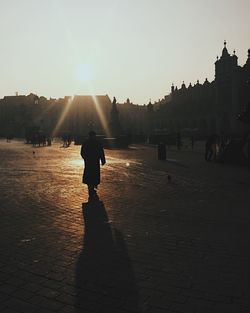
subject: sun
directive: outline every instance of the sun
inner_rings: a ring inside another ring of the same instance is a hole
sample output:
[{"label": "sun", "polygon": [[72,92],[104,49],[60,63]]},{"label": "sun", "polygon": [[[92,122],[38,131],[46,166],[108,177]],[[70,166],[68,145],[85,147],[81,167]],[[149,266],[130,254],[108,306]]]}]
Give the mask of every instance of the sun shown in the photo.
[{"label": "sun", "polygon": [[92,66],[88,63],[82,63],[78,65],[76,69],[76,73],[77,79],[81,82],[87,82],[92,80],[93,78],[93,73]]}]

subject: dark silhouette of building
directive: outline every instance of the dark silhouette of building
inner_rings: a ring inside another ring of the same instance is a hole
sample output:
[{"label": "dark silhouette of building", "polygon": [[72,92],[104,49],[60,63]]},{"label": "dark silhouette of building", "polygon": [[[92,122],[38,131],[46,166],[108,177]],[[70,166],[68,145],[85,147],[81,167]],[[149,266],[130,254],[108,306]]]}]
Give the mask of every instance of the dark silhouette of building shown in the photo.
[{"label": "dark silhouette of building", "polygon": [[119,120],[124,134],[129,134],[140,135],[147,132],[147,107],[146,105],[142,105],[134,104],[128,99],[123,103],[116,103],[117,109],[119,112]]},{"label": "dark silhouette of building", "polygon": [[225,41],[220,59],[218,56],[215,65],[215,78],[211,83],[206,79],[202,85],[199,81],[193,85],[186,86],[184,81],[180,89],[172,85],[171,92],[162,99],[152,104],[150,100],[149,105],[135,105],[128,99],[123,103],[117,103],[115,97],[112,103],[108,95],[66,97],[58,99],[47,99],[31,93],[27,96],[21,95],[10,96],[0,99],[0,136],[6,137],[8,135],[24,138],[26,129],[37,127],[49,136],[59,136],[63,133],[70,133],[74,136],[83,136],[88,134],[89,130],[94,129],[98,133],[109,137],[129,134],[133,137],[145,138],[155,134],[170,133],[176,133],[188,130],[194,131],[197,136],[204,137],[214,133],[232,135],[244,133],[248,128],[248,123],[241,123],[245,115],[241,113],[247,110],[250,103],[250,89],[248,85],[250,78],[250,48],[248,52],[248,57],[244,66],[239,66],[235,51],[232,55],[228,52]]},{"label": "dark silhouette of building", "polygon": [[50,136],[59,136],[65,133],[70,133],[74,135],[84,135],[88,134],[89,130],[94,128],[99,133],[107,134],[109,126],[109,119],[112,103],[107,95],[91,96],[81,96],[67,97],[56,99],[48,99],[32,94],[26,96],[8,96],[0,100],[0,136],[5,136],[10,132],[16,137],[24,137],[28,129],[36,127],[45,132]]},{"label": "dark silhouette of building", "polygon": [[171,88],[171,93],[161,100],[154,104],[155,113],[154,116],[154,129],[159,128],[166,129],[170,132],[175,132],[182,131],[186,129],[195,129],[199,135],[207,136],[208,134],[215,133],[240,134],[246,130],[246,126],[237,118],[239,113],[244,110],[247,104],[250,100],[250,91],[247,85],[247,81],[250,76],[250,48],[248,51],[248,58],[246,64],[242,67],[238,65],[238,59],[235,52],[231,55],[229,54],[226,45],[225,41],[221,57],[216,59],[215,66],[215,78],[211,83],[206,79],[202,85],[198,80],[192,87],[191,83],[187,88],[184,82],[179,90],[174,84]]}]

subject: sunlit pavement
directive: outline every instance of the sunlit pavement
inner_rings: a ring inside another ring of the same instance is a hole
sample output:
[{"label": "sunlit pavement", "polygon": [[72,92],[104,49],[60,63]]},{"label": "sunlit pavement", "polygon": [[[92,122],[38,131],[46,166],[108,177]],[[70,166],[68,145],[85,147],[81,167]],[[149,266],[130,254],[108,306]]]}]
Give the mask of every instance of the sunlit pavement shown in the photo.
[{"label": "sunlit pavement", "polygon": [[10,143],[0,140],[0,198],[1,202],[0,247],[0,313],[15,312],[21,313],[38,312],[84,312],[126,313],[133,312],[164,313],[174,312],[193,313],[250,312],[250,201],[250,171],[246,168],[204,162],[203,154],[197,151],[167,151],[167,161],[157,161],[156,147],[134,146],[127,150],[106,150],[107,163],[102,169],[102,181],[98,191],[99,198],[89,204],[86,189],[81,182],[83,164],[79,154],[80,146],[62,148],[58,142],[51,147],[37,148],[14,141]]}]

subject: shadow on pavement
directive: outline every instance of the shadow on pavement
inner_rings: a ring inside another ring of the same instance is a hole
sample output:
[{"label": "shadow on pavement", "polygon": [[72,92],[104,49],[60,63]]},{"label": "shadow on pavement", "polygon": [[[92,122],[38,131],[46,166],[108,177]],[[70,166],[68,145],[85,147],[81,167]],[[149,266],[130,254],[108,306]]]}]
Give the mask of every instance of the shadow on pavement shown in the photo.
[{"label": "shadow on pavement", "polygon": [[83,204],[83,213],[85,228],[85,232],[83,240],[83,247],[77,262],[76,273],[76,312],[106,312],[112,313],[119,311],[119,308],[130,310],[134,312],[138,312],[138,298],[134,275],[122,233],[111,226],[104,204],[97,197],[91,201]]}]

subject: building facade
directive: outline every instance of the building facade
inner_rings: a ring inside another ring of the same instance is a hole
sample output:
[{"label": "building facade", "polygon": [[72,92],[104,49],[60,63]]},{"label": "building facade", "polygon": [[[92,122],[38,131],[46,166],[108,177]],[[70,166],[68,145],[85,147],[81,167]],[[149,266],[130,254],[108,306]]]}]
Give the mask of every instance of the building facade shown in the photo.
[{"label": "building facade", "polygon": [[24,137],[26,128],[37,127],[50,136],[59,136],[65,131],[77,136],[85,136],[90,129],[95,129],[97,133],[105,135],[109,137],[120,133],[134,135],[148,135],[159,132],[175,133],[187,130],[195,131],[200,137],[205,137],[213,133],[221,134],[236,135],[242,134],[247,131],[249,127],[238,119],[238,115],[245,110],[250,102],[250,64],[250,48],[248,52],[247,60],[244,66],[239,66],[237,56],[228,52],[225,41],[221,56],[215,61],[215,78],[211,83],[207,79],[202,84],[198,81],[193,85],[186,86],[184,82],[179,89],[173,85],[169,94],[157,102],[146,105],[135,105],[128,100],[123,103],[116,103],[116,100],[112,103],[108,95],[66,97],[58,99],[48,99],[32,94],[25,96],[10,96],[0,99],[0,136],[6,136],[10,134],[16,137]]},{"label": "building facade", "polygon": [[32,94],[25,96],[8,96],[0,100],[0,136],[4,137],[10,134],[15,137],[24,137],[26,129],[34,127],[38,128],[50,136],[60,136],[63,132],[68,132],[72,134],[83,135],[87,134],[89,130],[94,128],[98,132],[103,133],[107,132],[109,116],[111,108],[111,103],[110,99],[107,95],[91,96],[81,96],[67,97],[56,99],[48,99]]},{"label": "building facade", "polygon": [[108,137],[112,137],[121,134],[138,134],[146,130],[145,118],[146,106],[134,105],[128,100],[124,103],[116,103],[116,101],[112,103],[108,95],[99,95],[95,96],[79,95],[71,97],[67,96],[63,98],[55,99],[47,99],[44,97],[40,97],[34,94],[26,95],[7,96],[0,100],[0,137],[12,136],[17,137],[25,137],[27,130],[33,128],[38,129],[51,137],[60,136],[65,133],[70,133],[73,137],[86,136],[90,130],[94,129],[97,133]]},{"label": "building facade", "polygon": [[207,80],[202,84],[198,81],[192,87],[191,83],[187,88],[183,81],[183,85],[179,89],[173,85],[171,89],[171,93],[163,99],[154,104],[154,128],[158,128],[165,129],[170,132],[180,132],[186,129],[191,129],[196,130],[201,136],[206,136],[212,133],[216,133],[220,134],[224,133],[233,135],[244,133],[248,128],[238,118],[239,113],[245,110],[250,100],[250,88],[247,83],[250,77],[250,48],[248,51],[248,57],[244,67],[238,66],[238,59],[234,52],[231,56],[226,48],[226,42],[224,42],[224,47],[222,51],[221,57],[216,59],[215,66],[215,78],[211,83]]}]

